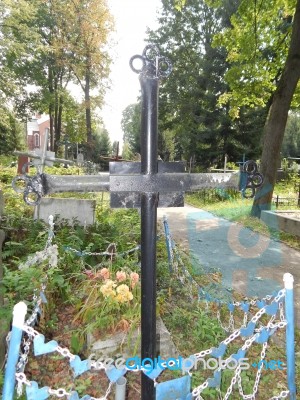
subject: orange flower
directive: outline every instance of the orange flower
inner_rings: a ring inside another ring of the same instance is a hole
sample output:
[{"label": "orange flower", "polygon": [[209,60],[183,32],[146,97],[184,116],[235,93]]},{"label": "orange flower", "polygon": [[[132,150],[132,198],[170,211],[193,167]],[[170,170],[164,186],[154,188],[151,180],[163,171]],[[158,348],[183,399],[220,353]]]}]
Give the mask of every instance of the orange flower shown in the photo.
[{"label": "orange flower", "polygon": [[110,273],[108,269],[106,268],[102,268],[99,272],[99,274],[101,277],[102,278],[105,280],[109,279],[110,275]]},{"label": "orange flower", "polygon": [[125,272],[123,271],[120,271],[116,272],[116,277],[117,281],[121,282],[125,280],[126,280],[127,277]]}]

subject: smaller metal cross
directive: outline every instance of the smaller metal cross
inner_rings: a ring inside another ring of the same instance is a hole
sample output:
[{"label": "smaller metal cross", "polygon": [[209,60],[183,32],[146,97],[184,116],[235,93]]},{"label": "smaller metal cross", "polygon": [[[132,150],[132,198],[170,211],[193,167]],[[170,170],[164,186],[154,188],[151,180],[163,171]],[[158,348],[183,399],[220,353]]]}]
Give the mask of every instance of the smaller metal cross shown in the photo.
[{"label": "smaller metal cross", "polygon": [[[25,163],[22,167],[22,175],[17,176],[13,179],[12,184],[15,191],[19,193],[23,193],[23,197],[25,202],[29,205],[38,205],[40,201],[42,196],[45,192],[43,188],[43,183],[41,177],[43,174],[44,167],[50,163],[56,162],[60,163],[69,164],[71,165],[75,163],[70,160],[56,158],[52,156],[53,153],[47,151],[48,136],[48,132],[46,132],[45,137],[43,149],[40,155],[33,152],[23,152],[15,151],[14,154],[26,156],[35,159],[40,160],[40,162],[31,163]],[[37,168],[37,175],[31,177],[25,174],[27,165],[34,166]],[[25,189],[21,188],[16,182],[23,182],[25,186]]]}]

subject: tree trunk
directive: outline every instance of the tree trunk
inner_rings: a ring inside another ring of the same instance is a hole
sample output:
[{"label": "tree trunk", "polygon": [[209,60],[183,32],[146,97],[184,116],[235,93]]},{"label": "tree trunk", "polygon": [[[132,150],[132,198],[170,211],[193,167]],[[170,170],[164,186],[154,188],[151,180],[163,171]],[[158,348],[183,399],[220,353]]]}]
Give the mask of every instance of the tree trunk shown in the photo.
[{"label": "tree trunk", "polygon": [[91,117],[90,98],[90,72],[89,68],[87,68],[85,76],[85,86],[84,90],[85,94],[85,101],[86,121],[86,126],[87,140],[88,144],[92,144],[92,128]]},{"label": "tree trunk", "polygon": [[256,193],[251,211],[251,215],[259,218],[262,210],[268,210],[270,209],[277,172],[278,165],[280,158],[280,153],[290,106],[300,75],[300,0],[297,1],[293,22],[291,40],[288,54],[278,86],[274,94],[272,103],[265,127],[264,132],[263,150],[261,160],[261,172],[265,178],[262,186]]},{"label": "tree trunk", "polygon": [[51,151],[55,151],[54,142],[55,144],[54,132],[53,113],[53,76],[52,69],[50,68],[48,68],[48,85],[50,96],[49,112],[50,126],[50,149]]}]

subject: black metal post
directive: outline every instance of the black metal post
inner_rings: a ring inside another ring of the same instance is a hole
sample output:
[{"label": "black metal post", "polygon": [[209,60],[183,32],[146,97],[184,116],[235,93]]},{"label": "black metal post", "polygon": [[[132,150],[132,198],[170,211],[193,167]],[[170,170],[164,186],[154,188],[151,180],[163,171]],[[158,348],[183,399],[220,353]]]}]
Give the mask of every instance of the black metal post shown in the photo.
[{"label": "black metal post", "polygon": [[[153,361],[156,356],[156,248],[158,192],[141,192],[141,291],[142,295],[141,302],[141,359],[149,358]],[[144,175],[152,175],[157,173],[157,119],[158,97],[158,90],[159,82],[157,77],[149,77],[141,74],[140,79],[142,94],[142,108],[141,131],[141,173]],[[154,400],[155,396],[155,389],[153,380],[142,374],[141,377],[141,400]]]}]

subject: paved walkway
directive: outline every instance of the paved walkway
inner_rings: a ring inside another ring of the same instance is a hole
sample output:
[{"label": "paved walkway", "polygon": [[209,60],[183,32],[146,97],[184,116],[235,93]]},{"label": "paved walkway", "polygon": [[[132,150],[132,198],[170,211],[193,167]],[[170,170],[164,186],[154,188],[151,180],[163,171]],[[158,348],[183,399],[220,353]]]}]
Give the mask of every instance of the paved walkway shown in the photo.
[{"label": "paved walkway", "polygon": [[276,240],[266,236],[258,234],[240,225],[221,218],[216,217],[210,213],[192,206],[186,206],[182,208],[164,208],[158,209],[158,216],[159,220],[166,214],[168,221],[171,235],[175,241],[188,251],[190,255],[195,261],[194,273],[197,273],[197,267],[203,274],[203,270],[209,272],[216,270],[222,272],[222,285],[233,289],[242,294],[251,297],[257,296],[261,298],[283,287],[283,274],[289,272],[294,276],[296,324],[300,328],[300,252],[295,250]]}]

